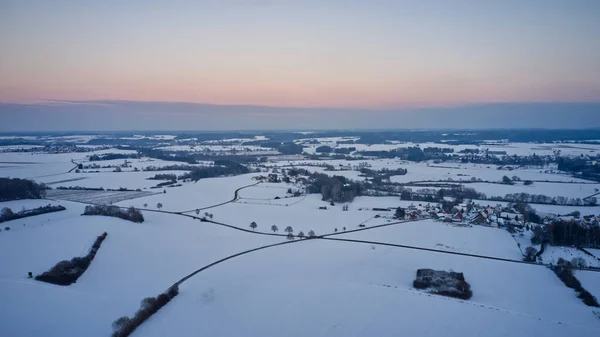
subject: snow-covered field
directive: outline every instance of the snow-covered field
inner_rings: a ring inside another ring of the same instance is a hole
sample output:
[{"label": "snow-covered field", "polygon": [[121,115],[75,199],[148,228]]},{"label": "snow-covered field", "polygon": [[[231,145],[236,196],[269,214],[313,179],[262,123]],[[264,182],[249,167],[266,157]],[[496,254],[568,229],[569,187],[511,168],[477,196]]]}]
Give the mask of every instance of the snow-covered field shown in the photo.
[{"label": "snow-covered field", "polygon": [[507,194],[517,193],[540,194],[552,197],[556,197],[561,196],[569,198],[580,198],[582,199],[596,193],[596,189],[600,189],[600,184],[586,184],[564,183],[549,183],[537,182],[530,185],[524,185],[519,182],[512,185],[486,183],[472,183],[465,185],[485,194],[489,197],[495,196],[499,196],[503,197]]},{"label": "snow-covered field", "polygon": [[[138,336],[162,336],[166,335],[193,336],[201,335],[224,336],[394,336],[402,335],[437,336],[596,336],[600,330],[600,322],[587,307],[546,268],[422,252],[341,242],[308,241],[257,252],[252,255],[242,256],[210,269],[181,286],[181,295],[137,331]],[[424,267],[456,270],[464,273],[474,292],[473,298],[468,301],[456,300],[423,293],[412,288],[416,270]]]},{"label": "snow-covered field", "polygon": [[[50,154],[30,153],[0,153],[0,176],[31,178],[55,186],[73,186],[138,189],[142,192],[49,191],[49,200],[20,200],[0,203],[16,211],[52,204],[66,206],[66,210],[1,223],[0,256],[4,257],[0,274],[0,336],[110,336],[112,322],[123,315],[133,316],[143,298],[156,295],[191,272],[230,255],[266,245],[287,242],[286,237],[261,235],[276,225],[280,235],[290,225],[295,232],[314,230],[318,236],[338,232],[334,238],[388,243],[443,251],[437,252],[370,244],[320,239],[299,241],[238,256],[203,271],[181,285],[179,295],[137,330],[132,336],[400,336],[600,336],[600,320],[547,267],[449,254],[464,253],[521,261],[521,249],[530,244],[527,236],[513,238],[505,229],[451,224],[430,220],[397,223],[391,219],[395,208],[421,204],[394,197],[357,197],[344,212],[343,203],[329,204],[318,194],[290,197],[288,190],[304,192],[304,185],[258,182],[252,179],[257,173],[184,182],[181,187],[149,189],[161,181],[146,179],[157,174],[181,174],[186,171],[140,171],[150,166],[184,164],[145,158],[128,160],[132,166],[115,173],[110,167],[99,172],[66,173],[75,167],[71,160],[89,166],[89,155],[132,151],[110,149],[83,153]],[[595,192],[600,184],[586,184],[552,168],[499,170],[494,165],[411,163],[393,159],[366,160],[370,169],[408,168],[408,175],[391,177],[394,182],[406,183],[425,180],[501,180],[504,175],[537,181],[532,186],[477,183],[466,185],[492,196],[518,192],[582,198]],[[27,273],[40,274],[62,260],[85,254],[95,238],[105,231],[109,233],[93,263],[77,283],[64,288],[27,279]],[[419,267],[463,272],[474,293],[470,301],[432,295],[413,289],[412,282]],[[86,203],[104,202],[149,209],[142,211],[146,221],[140,224],[103,216],[81,216]],[[357,170],[329,171],[313,165],[354,166],[360,162],[341,160],[284,160],[266,164],[271,167],[300,167],[312,171],[363,181]],[[544,150],[540,144],[507,144],[499,148],[523,154],[533,150],[543,154],[557,148],[574,155],[592,146],[555,144]],[[252,221],[258,224],[254,234],[196,220],[185,215],[154,212],[160,203],[164,212],[211,213],[215,221],[249,230]],[[576,273],[585,288],[600,298],[600,272],[581,271]],[[546,262],[583,255],[575,248],[547,247],[542,259]],[[582,214],[600,213],[600,207],[587,208],[567,206],[533,205],[540,213],[558,211],[563,214],[579,209]],[[410,143],[363,146],[371,150],[412,145]],[[228,149],[228,144],[214,142],[195,148]],[[317,138],[320,143],[333,145],[348,138]],[[132,136],[173,141],[174,135]],[[102,165],[121,165],[125,160],[93,162]],[[592,267],[600,265],[588,256],[584,257]],[[87,136],[69,138],[74,142],[85,141]],[[347,233],[342,232],[357,229],[364,225],[364,230]],[[550,183],[538,181],[557,181],[577,183]],[[375,212],[373,208],[393,209]]]}]

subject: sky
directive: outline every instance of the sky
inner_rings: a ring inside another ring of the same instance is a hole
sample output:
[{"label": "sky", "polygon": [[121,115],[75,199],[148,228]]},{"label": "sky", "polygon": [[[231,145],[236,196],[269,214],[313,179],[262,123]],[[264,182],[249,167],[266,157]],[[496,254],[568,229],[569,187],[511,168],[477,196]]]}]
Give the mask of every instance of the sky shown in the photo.
[{"label": "sky", "polygon": [[[309,1],[228,0],[168,1],[146,0],[113,1],[61,0],[0,0],[0,116],[14,123],[0,125],[2,131],[45,128],[51,125],[26,121],[40,112],[58,119],[71,129],[86,128],[100,116],[111,116],[127,124],[144,117],[154,122],[143,122],[143,128],[196,128],[199,120],[208,128],[235,129],[270,127],[285,128],[298,121],[314,128],[332,127],[340,116],[352,121],[348,127],[384,127],[402,120],[405,125],[441,127],[440,120],[458,118],[457,112],[480,119],[492,113],[507,114],[549,107],[555,117],[548,126],[575,125],[568,109],[585,107],[599,113],[582,126],[600,126],[600,11],[600,1],[593,0],[415,1]],[[515,127],[537,126],[533,120],[526,124],[513,123]],[[326,125],[314,119],[325,114]],[[429,119],[416,119],[415,115],[427,115]]]}]

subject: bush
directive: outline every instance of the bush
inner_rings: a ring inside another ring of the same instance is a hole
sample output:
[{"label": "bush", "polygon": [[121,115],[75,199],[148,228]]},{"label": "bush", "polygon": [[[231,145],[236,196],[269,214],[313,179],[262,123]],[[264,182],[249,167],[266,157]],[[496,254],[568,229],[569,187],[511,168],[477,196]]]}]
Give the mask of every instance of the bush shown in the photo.
[{"label": "bush", "polygon": [[89,205],[85,207],[83,215],[100,215],[107,216],[116,217],[138,223],[144,222],[144,218],[141,212],[137,209],[133,207],[128,208],[127,210],[123,210],[116,206],[95,205],[95,206]]},{"label": "bush", "polygon": [[102,243],[108,234],[105,232],[100,236],[98,236],[88,254],[83,257],[76,257],[70,260],[64,260],[59,262],[48,271],[35,277],[36,280],[57,285],[64,285],[66,286],[76,282],[79,277],[85,272],[96,255]]},{"label": "bush", "polygon": [[538,252],[536,248],[530,246],[525,249],[525,254],[524,261],[531,262],[535,262],[536,260],[536,256]]}]

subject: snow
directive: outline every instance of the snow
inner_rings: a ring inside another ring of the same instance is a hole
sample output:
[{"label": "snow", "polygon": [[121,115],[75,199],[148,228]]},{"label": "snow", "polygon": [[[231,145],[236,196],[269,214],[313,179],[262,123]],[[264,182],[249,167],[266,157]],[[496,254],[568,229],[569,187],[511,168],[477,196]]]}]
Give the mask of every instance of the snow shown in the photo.
[{"label": "snow", "polygon": [[[180,286],[180,295],[139,328],[133,336],[351,336],[364,337],[409,335],[424,336],[597,336],[600,332],[600,320],[546,267],[379,245],[315,239],[295,242],[233,258],[197,274]],[[112,322],[121,316],[133,316],[143,298],[156,295],[192,271],[230,255],[269,244],[287,242],[286,238],[248,233],[175,214],[142,211],[146,221],[140,224],[103,216],[80,216],[86,204],[61,200],[20,200],[0,203],[17,211],[52,204],[63,204],[68,210],[5,222],[1,227],[10,226],[12,230],[0,232],[0,256],[5,257],[0,272],[0,336],[109,336]],[[314,230],[318,236],[364,225],[367,230],[339,234],[337,238],[373,241],[518,260],[523,259],[517,243],[528,245],[528,236],[513,238],[505,229],[449,224],[427,219],[376,228],[372,226],[392,223],[394,208],[420,204],[395,197],[358,197],[343,211],[343,202],[332,206],[317,194],[287,197],[287,188],[303,191],[303,186],[283,183],[259,183],[252,179],[257,173],[236,176],[204,179],[173,188],[165,188],[166,192],[118,202],[118,206],[154,209],[159,202],[166,211],[180,212],[206,208],[216,221],[248,229],[251,221],[259,223],[256,232],[271,233],[270,225],[277,225],[282,235],[286,226],[293,226],[294,232]],[[416,190],[421,187],[411,182],[423,180],[469,180],[473,177],[498,182],[505,175],[534,180],[578,182],[574,184],[535,182],[532,186],[479,183],[466,184],[491,196],[519,192],[584,198],[600,186],[569,177],[552,168],[499,170],[493,165],[412,163],[393,159],[366,160],[372,169],[407,167],[409,174],[391,178]],[[185,171],[132,172],[133,168],[123,168],[125,172],[65,173],[74,166],[70,159],[86,164],[91,153],[117,153],[116,148],[91,152],[58,154],[0,153],[0,176],[32,178],[53,185],[140,189],[144,192],[163,192],[150,188],[161,181],[146,179],[157,174],[173,173],[179,175]],[[94,239],[104,231],[109,233],[93,263],[77,283],[64,288],[27,279],[27,272],[43,273],[59,261],[86,254]],[[427,294],[411,287],[418,268],[462,271],[473,290],[473,299],[466,301]],[[283,160],[268,166],[287,168],[293,164],[311,171],[363,180],[358,171],[327,171],[315,165],[359,165],[359,161],[333,160]],[[523,153],[534,151],[544,154],[558,148],[571,155],[590,150],[585,146],[558,144],[501,144],[494,148]],[[543,257],[544,263],[579,256],[595,267],[600,264],[576,249],[567,247],[547,247]],[[578,270],[577,277],[593,295],[600,296],[600,273]],[[600,206],[590,208],[532,204],[540,212],[568,213],[578,209],[583,214],[600,213]],[[144,158],[128,160],[138,169],[179,163]],[[415,145],[413,143],[365,145],[353,144],[337,145],[372,149]],[[73,200],[90,202],[94,196],[85,190],[79,198],[66,191]],[[331,144],[347,138],[318,138],[322,144]],[[197,148],[232,148],[215,142]],[[95,162],[101,165],[121,165],[123,160]],[[170,140],[175,136],[161,135],[148,138]],[[371,208],[389,208],[393,210],[376,212]],[[231,201],[239,188],[239,199]],[[95,199],[115,197],[107,194]]]},{"label": "snow", "polygon": [[[272,248],[236,258],[211,268],[191,279],[180,287],[180,296],[144,325],[136,332],[137,336],[162,336],[166,335],[189,336],[205,335],[216,336],[277,336],[397,336],[400,328],[402,334],[425,336],[527,336],[531,335],[558,336],[570,335],[596,336],[600,328],[600,323],[587,307],[546,268],[391,248],[339,242],[309,240],[304,242]],[[411,288],[417,269],[423,267],[463,271],[475,294],[469,302],[426,294]],[[233,324],[224,324],[225,319]]]},{"label": "snow", "polygon": [[556,264],[559,258],[562,258],[568,261],[578,257],[583,258],[586,262],[588,266],[593,267],[600,268],[600,261],[590,256],[579,250],[574,247],[554,246],[547,246],[542,254],[543,262],[548,263]]},{"label": "snow", "polygon": [[[246,204],[244,198],[238,202],[224,205],[209,211],[214,214],[215,220],[248,229],[251,222],[255,221],[258,225],[256,231],[269,232],[272,225],[276,225],[282,234],[285,227],[291,226],[296,234],[302,230],[305,234],[311,229],[318,235],[334,232],[336,227],[340,232],[344,226],[348,229],[357,229],[359,224],[367,222],[367,226],[384,223],[385,219],[374,219],[375,212],[360,212],[342,211],[342,203],[332,207],[329,203],[322,201],[320,195],[311,194],[302,199],[298,198],[290,198],[289,206],[281,205],[286,199],[276,200],[270,204],[266,202],[259,204],[253,202]],[[325,205],[329,209],[323,210],[318,208]]]},{"label": "snow", "polygon": [[[282,238],[259,236],[243,236],[236,231],[178,216],[175,221],[168,215],[143,212],[147,222],[137,224],[114,218],[96,216],[88,217],[79,216],[84,205],[67,207],[72,214],[70,218],[56,220],[30,230],[0,232],[0,255],[11,257],[9,263],[4,263],[0,273],[0,296],[2,300],[0,311],[4,323],[0,327],[0,335],[5,336],[106,336],[111,334],[111,322],[120,316],[133,314],[143,298],[157,295],[182,276],[201,266],[238,251],[281,241]],[[26,279],[27,272],[38,274],[48,269],[61,260],[83,255],[88,250],[94,239],[104,231],[108,232],[108,236],[90,267],[76,283],[68,287],[54,286]],[[36,324],[22,324],[25,317]]]},{"label": "snow", "polygon": [[569,198],[580,198],[582,199],[596,193],[594,189],[600,189],[600,184],[586,184],[564,183],[547,183],[537,182],[531,185],[524,185],[521,183],[517,183],[514,185],[496,184],[488,183],[473,183],[467,184],[464,186],[472,188],[487,195],[488,197],[499,196],[503,197],[507,194],[518,193],[539,194],[551,197],[563,196]]},{"label": "snow", "polygon": [[576,278],[580,281],[584,289],[585,289],[589,292],[596,297],[597,300],[600,300],[600,272],[585,271],[579,270],[575,272]]}]

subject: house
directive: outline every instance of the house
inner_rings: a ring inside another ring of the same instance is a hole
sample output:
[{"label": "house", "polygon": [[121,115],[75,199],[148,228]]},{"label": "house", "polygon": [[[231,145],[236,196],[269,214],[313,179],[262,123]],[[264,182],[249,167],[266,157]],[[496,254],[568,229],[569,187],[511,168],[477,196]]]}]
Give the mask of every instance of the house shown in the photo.
[{"label": "house", "polygon": [[460,212],[458,212],[452,216],[452,221],[455,222],[462,222],[464,218],[462,213]]},{"label": "house", "polygon": [[469,219],[470,224],[471,223],[480,224],[485,224],[487,221],[487,215],[483,212],[478,212],[476,215]]}]

